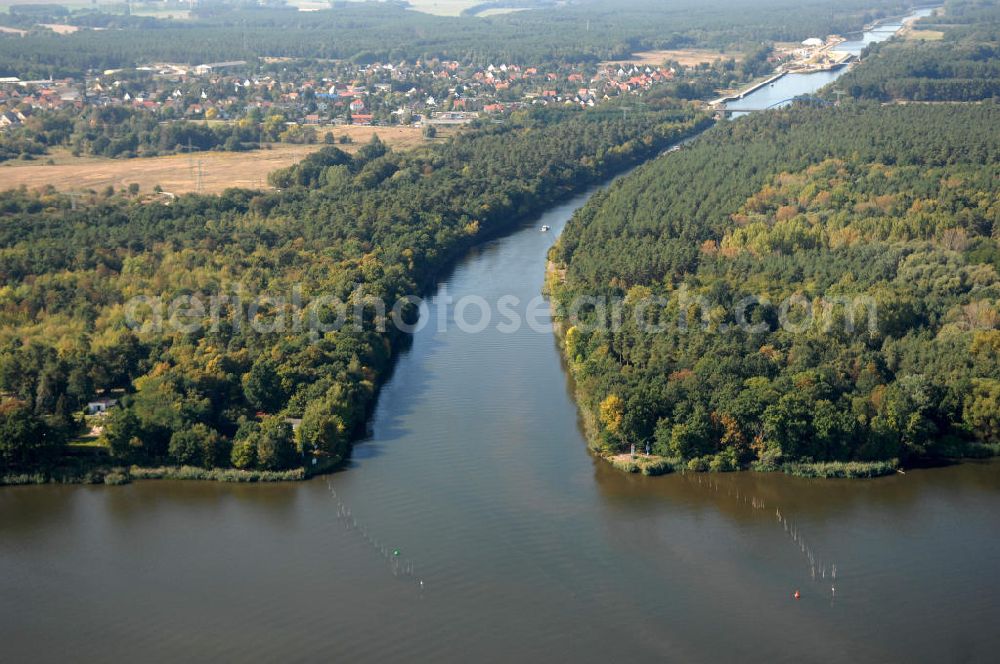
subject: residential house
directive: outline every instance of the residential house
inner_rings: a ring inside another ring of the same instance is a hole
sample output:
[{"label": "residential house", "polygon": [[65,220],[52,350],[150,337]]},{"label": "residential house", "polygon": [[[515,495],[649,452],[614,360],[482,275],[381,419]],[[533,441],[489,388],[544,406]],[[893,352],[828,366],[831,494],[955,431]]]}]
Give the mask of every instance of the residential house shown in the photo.
[{"label": "residential house", "polygon": [[21,123],[20,119],[13,112],[6,111],[0,114],[0,129],[10,127]]},{"label": "residential house", "polygon": [[93,400],[87,404],[86,409],[87,414],[91,415],[104,414],[110,409],[114,407],[117,403],[116,399],[103,397]]}]

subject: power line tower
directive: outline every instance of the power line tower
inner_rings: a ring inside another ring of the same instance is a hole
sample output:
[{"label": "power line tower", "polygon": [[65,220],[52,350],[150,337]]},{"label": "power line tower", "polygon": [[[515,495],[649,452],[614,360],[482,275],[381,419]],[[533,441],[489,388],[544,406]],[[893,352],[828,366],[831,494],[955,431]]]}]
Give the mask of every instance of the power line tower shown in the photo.
[{"label": "power line tower", "polygon": [[193,146],[190,137],[189,137],[187,146],[180,148],[188,154],[188,161],[192,179],[194,182],[196,191],[200,193],[202,182],[202,163],[200,159],[196,160],[193,155]]}]

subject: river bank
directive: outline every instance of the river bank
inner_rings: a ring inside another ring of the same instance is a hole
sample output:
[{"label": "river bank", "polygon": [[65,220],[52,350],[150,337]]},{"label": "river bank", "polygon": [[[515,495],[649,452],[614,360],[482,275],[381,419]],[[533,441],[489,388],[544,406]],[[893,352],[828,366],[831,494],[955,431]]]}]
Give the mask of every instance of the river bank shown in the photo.
[{"label": "river bank", "polygon": [[[678,117],[667,119],[656,116],[649,121],[635,125],[625,135],[595,147],[595,154],[583,154],[584,165],[548,185],[512,198],[503,207],[482,213],[483,229],[479,230],[477,221],[469,226],[476,230],[463,239],[442,247],[430,264],[415,274],[416,289],[424,296],[469,251],[509,232],[525,221],[601,182],[652,158],[666,148],[702,131],[713,124],[712,118],[686,107]],[[24,472],[9,473],[9,479],[0,478],[0,483],[16,484],[33,483],[98,483],[109,477],[109,484],[129,480],[133,475],[120,471],[123,459],[109,459],[105,448],[96,446],[89,455],[68,445],[55,463],[51,457],[38,459],[38,467],[18,468]],[[176,479],[200,479],[224,481],[298,481],[319,472],[313,465],[303,469],[290,469],[286,471],[242,471],[226,468],[216,468],[202,472],[179,468],[166,473]],[[350,430],[348,445],[367,437],[367,424],[377,403],[381,387],[390,376],[400,352],[408,347],[408,335],[397,327],[390,327],[386,336],[391,352],[386,368],[372,378],[372,392],[364,398],[364,414]],[[158,476],[164,473],[134,473],[136,478]],[[147,463],[160,463],[162,455],[145,458]],[[128,460],[142,462],[143,456],[132,455]],[[565,123],[576,121],[570,118]]]},{"label": "river bank", "polygon": [[[822,479],[870,479],[905,472],[900,467],[897,458],[886,461],[863,462],[859,461],[807,463],[789,463],[773,466],[751,465],[742,470],[746,472],[767,473],[781,473],[801,478]],[[604,454],[594,451],[617,470],[627,473],[636,473],[648,476],[655,476],[678,472],[706,473],[731,472],[737,469],[726,466],[720,457],[707,458],[703,457],[687,461],[649,454]]]},{"label": "river bank", "polygon": [[[777,473],[676,473],[654,478],[620,472],[586,452],[570,382],[553,336],[523,326],[516,332],[465,333],[446,315],[444,329],[431,324],[416,332],[381,391],[368,438],[356,445],[345,470],[313,481],[254,484],[211,482],[138,482],[114,488],[80,485],[0,488],[0,568],[5,572],[0,628],[7,660],[56,661],[70,651],[78,661],[279,660],[378,662],[447,662],[454,659],[547,661],[553,657],[586,663],[688,661],[791,662],[817,652],[830,663],[951,661],[958,651],[971,661],[989,661],[1000,645],[995,625],[1000,581],[987,572],[999,557],[1000,465],[969,463],[864,482],[819,482]],[[568,218],[593,194],[590,189],[504,236],[472,249],[433,291],[428,316],[434,322],[445,298],[516,296],[526,303],[541,292],[546,252]]]},{"label": "river bank", "polygon": [[[580,411],[580,427],[592,455],[616,470],[628,474],[639,474],[645,476],[659,476],[674,473],[714,473],[739,471],[765,474],[780,473],[802,478],[821,479],[870,479],[904,472],[898,459],[869,461],[803,462],[790,462],[779,464],[753,463],[745,467],[736,466],[720,455],[712,457],[699,457],[687,460],[645,453],[641,449],[626,453],[604,450],[600,444],[599,429],[595,413],[583,405],[591,400],[582,391],[576,378],[580,368],[567,353],[567,320],[558,316],[559,305],[555,296],[557,285],[565,278],[565,270],[549,259],[546,264],[544,293],[550,298],[550,309],[553,316],[553,328],[563,361],[563,366],[570,380],[575,401]],[[954,456],[939,461],[946,462],[963,459],[981,459],[1000,456],[1000,446],[979,445],[963,454],[958,449]]]},{"label": "river bank", "polygon": [[[717,244],[683,226],[671,227],[676,218],[697,219],[705,195],[686,196],[703,172],[714,176],[705,189],[725,187],[727,178],[750,183],[729,200],[717,205],[704,215],[725,220],[778,173],[811,167],[823,159],[823,151],[790,169],[784,156],[794,147],[811,150],[822,123],[835,127],[834,142],[845,142],[865,123],[875,132],[896,131],[901,134],[925,119],[947,129],[955,119],[945,113],[898,116],[899,111],[873,105],[861,108],[797,109],[722,125],[679,156],[668,156],[615,185],[575,216],[549,257],[547,290],[560,310],[574,312],[584,296],[595,310],[570,319],[568,312],[559,326],[561,348],[572,378],[589,446],[620,471],[662,473],[668,468],[698,471],[756,470],[808,477],[874,477],[896,473],[901,459],[905,467],[996,455],[990,432],[976,429],[972,417],[943,419],[928,408],[924,433],[922,438],[886,427],[881,388],[838,404],[840,422],[837,437],[829,437],[819,408],[833,404],[822,398],[805,399],[799,393],[825,381],[809,373],[828,366],[801,350],[838,342],[832,337],[782,335],[781,327],[763,327],[778,334],[768,337],[743,334],[732,325],[744,319],[736,305],[746,276],[734,268],[713,301],[711,269],[724,273],[737,263],[738,253],[717,255]],[[766,143],[777,148],[757,165],[760,181],[749,180],[752,174],[732,165],[742,152],[732,148]],[[976,145],[975,122],[961,124],[950,138],[953,145]],[[705,325],[700,333],[687,325],[693,307],[699,306]],[[621,455],[622,451],[646,449],[647,441],[660,458]],[[752,282],[768,297],[775,281],[764,276]],[[630,201],[664,201],[632,215]],[[951,384],[957,402],[970,399],[958,384]],[[891,386],[902,372],[880,376],[880,384]],[[630,226],[642,231],[619,243],[614,235],[627,233]],[[771,252],[775,257],[795,254],[788,248]],[[681,254],[699,246],[703,257]],[[783,371],[781,390],[770,391]],[[841,390],[855,390],[848,377]],[[764,261],[769,251],[752,252]],[[684,457],[684,464],[671,460],[670,456]]]},{"label": "river bank", "polygon": [[88,463],[22,472],[12,472],[0,476],[0,486],[20,486],[53,484],[122,485],[144,480],[189,480],[231,483],[254,483],[299,482],[333,472],[342,466],[344,459],[337,457],[317,458],[316,464],[285,470],[274,471],[227,468],[208,469],[192,466],[146,466],[111,464],[106,462]]},{"label": "river bank", "polygon": [[749,112],[759,111],[790,104],[796,97],[811,95],[836,80],[853,67],[860,66],[862,53],[868,45],[882,42],[901,34],[922,18],[929,16],[939,8],[916,9],[902,17],[881,20],[867,27],[853,40],[829,42],[813,53],[807,54],[803,62],[779,65],[772,73],[757,80],[745,87],[710,102],[709,106],[726,115],[734,118]]}]

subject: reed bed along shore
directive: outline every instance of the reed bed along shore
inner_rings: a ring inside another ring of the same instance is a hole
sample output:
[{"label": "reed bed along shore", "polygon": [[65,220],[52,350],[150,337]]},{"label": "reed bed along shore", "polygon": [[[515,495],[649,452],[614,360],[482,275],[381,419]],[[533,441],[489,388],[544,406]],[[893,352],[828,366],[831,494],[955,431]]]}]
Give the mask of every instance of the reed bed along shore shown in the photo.
[{"label": "reed bed along shore", "polygon": [[330,472],[340,465],[342,459],[337,456],[317,460],[315,465],[284,470],[269,471],[265,470],[243,470],[231,468],[206,469],[192,466],[159,466],[153,467],[94,465],[82,464],[52,468],[47,470],[0,475],[0,485],[89,484],[121,485],[140,480],[192,480],[234,483],[259,483],[303,481],[315,476]]}]

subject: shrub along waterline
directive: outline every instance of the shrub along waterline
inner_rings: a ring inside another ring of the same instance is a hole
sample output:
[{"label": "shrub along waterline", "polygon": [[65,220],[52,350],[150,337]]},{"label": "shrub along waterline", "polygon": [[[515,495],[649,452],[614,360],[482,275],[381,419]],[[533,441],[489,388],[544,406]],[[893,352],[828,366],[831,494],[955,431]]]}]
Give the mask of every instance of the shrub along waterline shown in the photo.
[{"label": "shrub along waterline", "polygon": [[63,468],[27,473],[12,473],[0,476],[0,486],[56,484],[93,484],[122,485],[138,480],[195,480],[234,483],[263,483],[303,481],[335,470],[343,460],[340,456],[317,458],[316,465],[277,471],[255,470],[243,470],[231,468],[206,469],[192,466],[166,466],[146,467],[133,465],[128,467],[118,466],[96,465],[89,467]]}]

